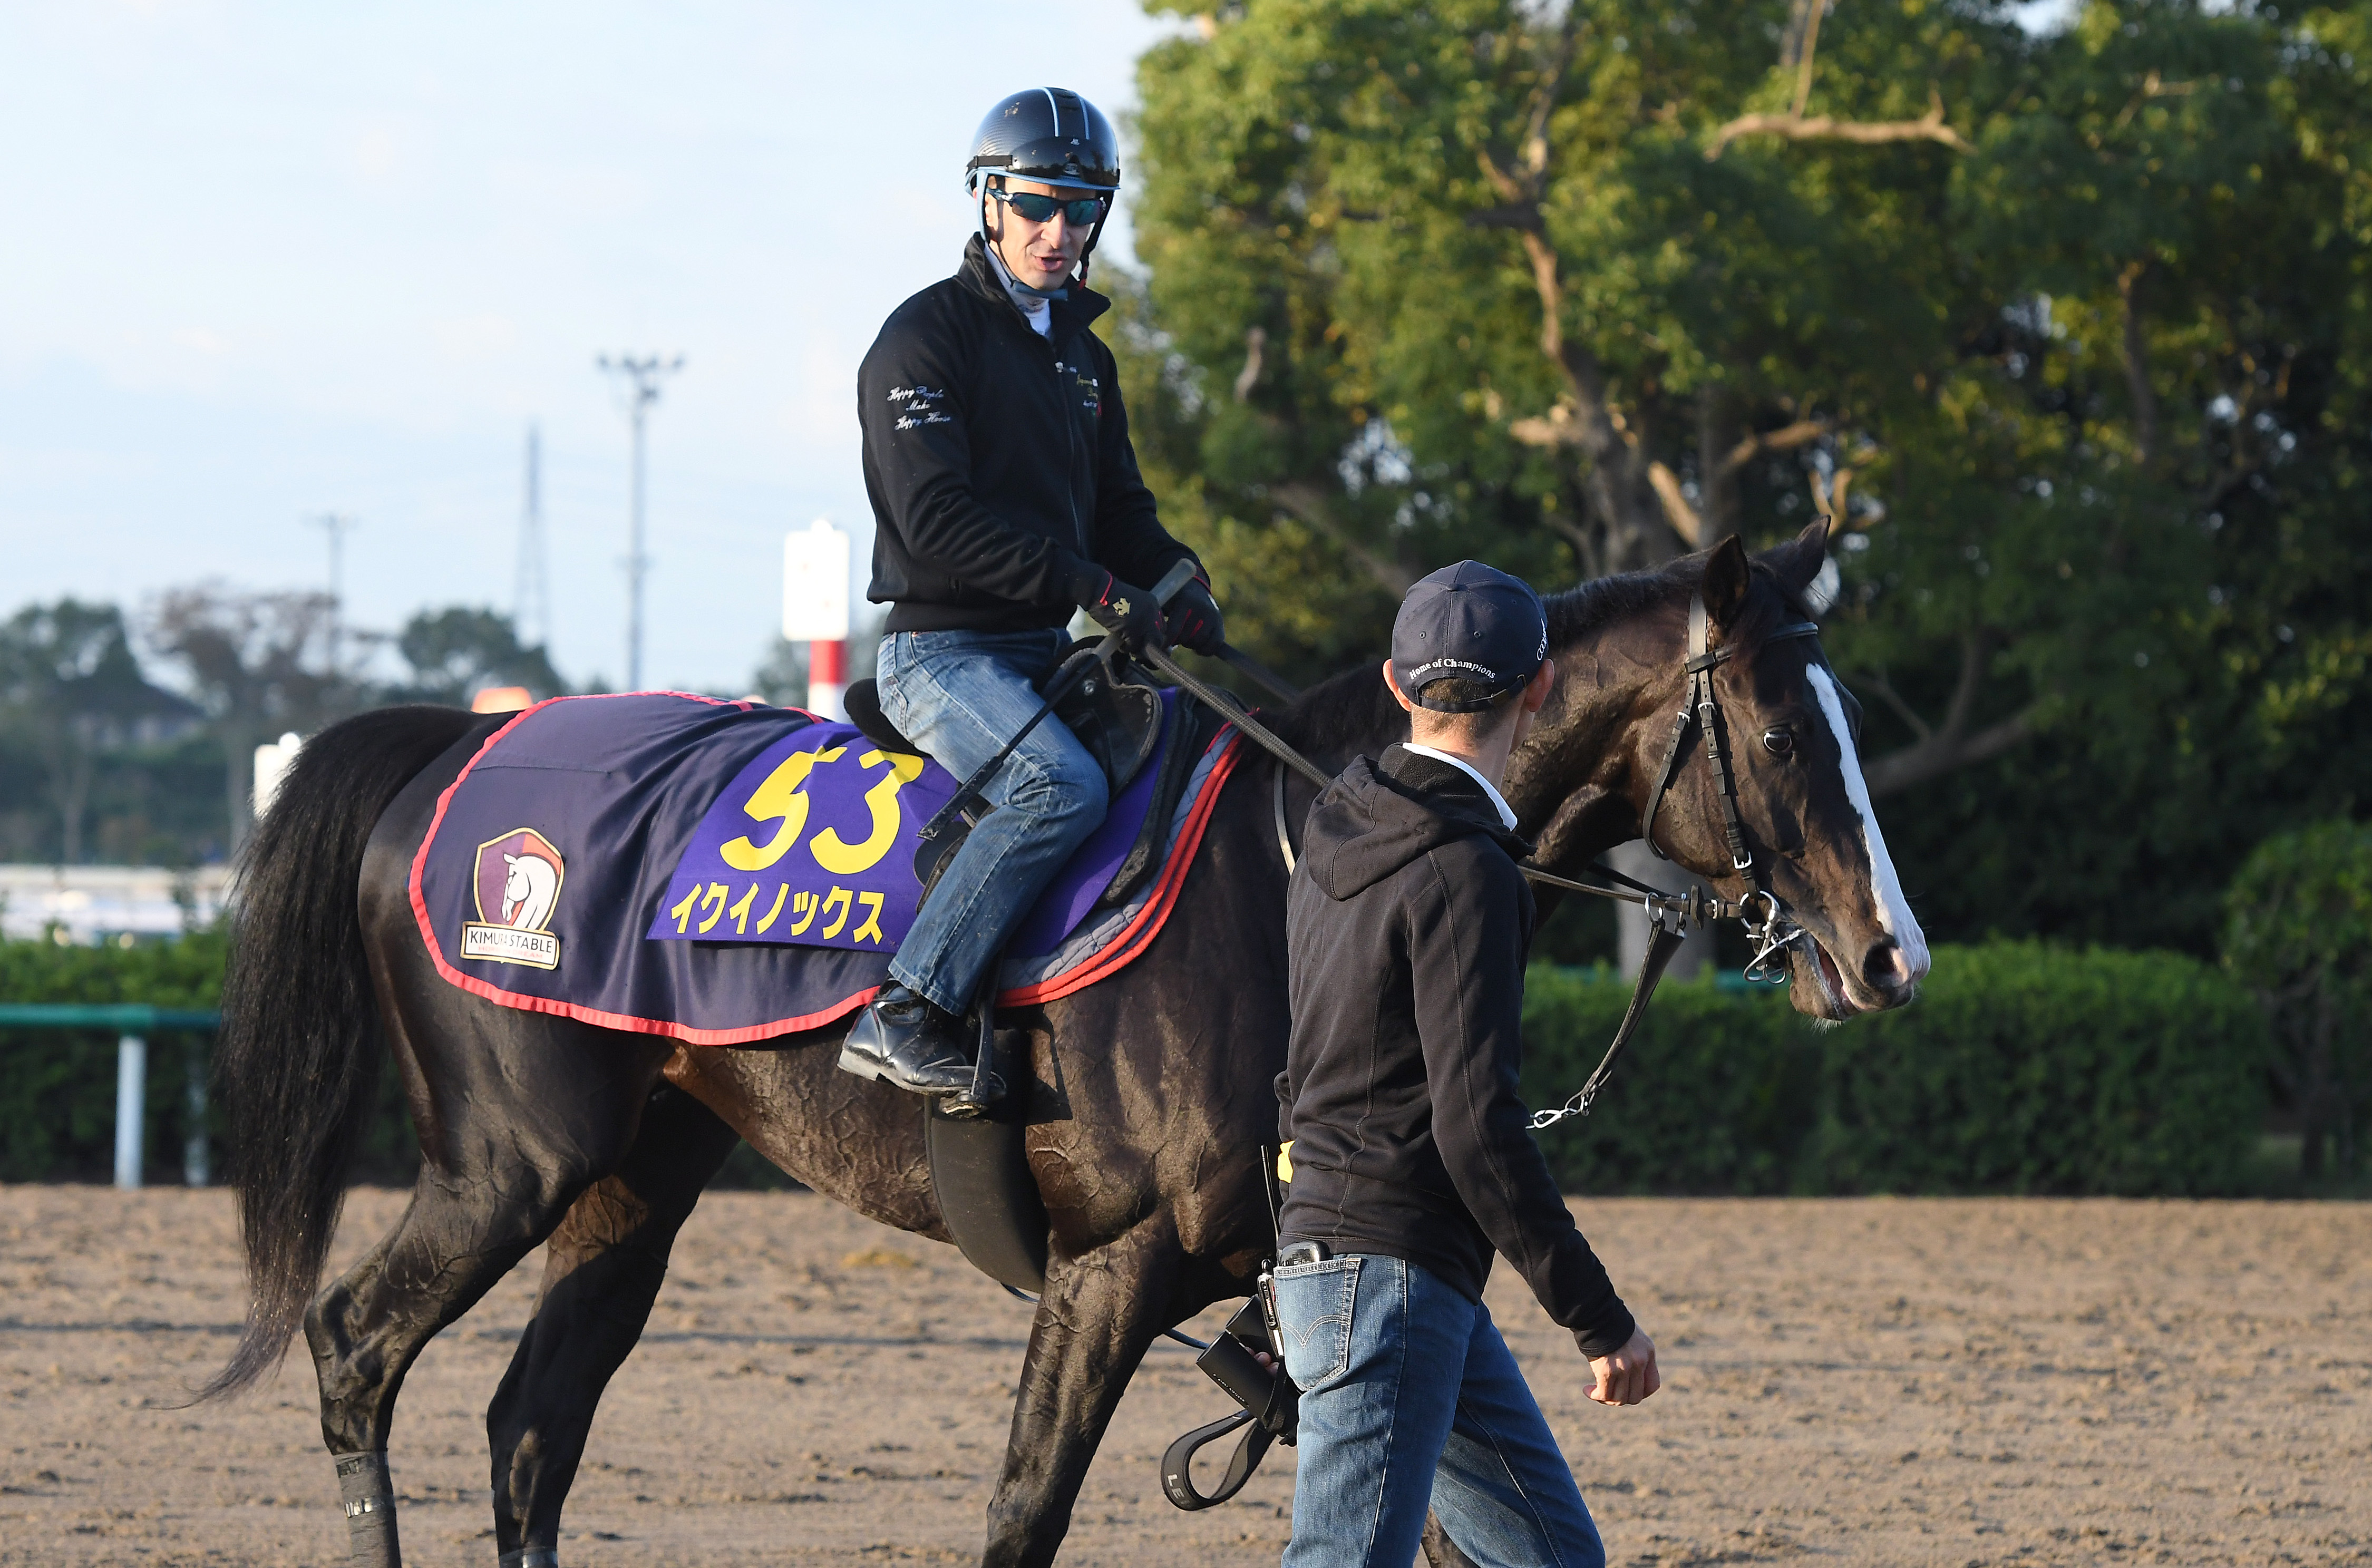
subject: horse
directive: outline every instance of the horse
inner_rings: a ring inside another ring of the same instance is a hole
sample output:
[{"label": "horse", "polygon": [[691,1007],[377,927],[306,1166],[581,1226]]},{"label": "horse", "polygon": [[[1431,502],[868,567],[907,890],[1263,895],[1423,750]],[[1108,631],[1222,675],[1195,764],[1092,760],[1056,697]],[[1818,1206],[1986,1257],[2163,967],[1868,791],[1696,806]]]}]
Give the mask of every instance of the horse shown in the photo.
[{"label": "horse", "polygon": [[541,930],[552,915],[558,893],[559,872],[551,861],[535,854],[503,854],[506,868],[501,908],[502,923],[521,929]]},{"label": "horse", "polygon": [[[436,801],[488,731],[459,711],[411,706],[366,712],[323,731],[296,758],[246,859],[217,1063],[252,1302],[233,1357],[199,1397],[237,1390],[274,1366],[300,1327],[316,1363],[324,1442],[336,1461],[355,1562],[398,1568],[400,1551],[386,1453],[398,1389],[421,1348],[540,1243],[549,1243],[540,1304],[488,1408],[496,1549],[504,1568],[556,1566],[559,1519],[601,1391],[640,1336],[675,1237],[706,1183],[740,1140],[808,1186],[887,1225],[949,1241],[929,1179],[920,1100],[837,1069],[842,1023],[746,1049],[704,1048],[491,1004],[437,978],[407,902],[407,873]],[[1288,1028],[1284,922],[1287,834],[1317,792],[1257,758],[1227,781],[1171,920],[1132,966],[1071,997],[1000,1016],[1026,1037],[1024,1081],[1061,1086],[1062,1113],[1026,1128],[1027,1158],[1049,1214],[1049,1260],[1017,1387],[1009,1446],[987,1507],[983,1563],[1051,1563],[1105,1425],[1152,1338],[1217,1300],[1245,1295],[1272,1243],[1260,1151],[1273,1132]],[[1808,935],[1785,954],[1796,1009],[1830,1020],[1904,1004],[1925,971],[1927,949],[1884,847],[1857,762],[1857,710],[1795,621],[1826,545],[1819,524],[1756,558],[1733,540],[1663,568],[1586,583],[1546,599],[1555,686],[1533,734],[1510,762],[1506,795],[1544,869],[1571,875],[1637,832],[1652,797],[1660,851],[1730,899],[1750,892],[1724,833],[1715,773],[1735,772],[1735,807],[1772,893]],[[381,1053],[394,1056],[421,1145],[420,1174],[404,1214],[352,1269],[316,1294],[343,1191],[344,1154]],[[1328,773],[1409,735],[1407,719],[1372,666],[1328,679],[1267,720]],[[1715,669],[1734,771],[1677,743],[1692,599],[1727,656]]]}]

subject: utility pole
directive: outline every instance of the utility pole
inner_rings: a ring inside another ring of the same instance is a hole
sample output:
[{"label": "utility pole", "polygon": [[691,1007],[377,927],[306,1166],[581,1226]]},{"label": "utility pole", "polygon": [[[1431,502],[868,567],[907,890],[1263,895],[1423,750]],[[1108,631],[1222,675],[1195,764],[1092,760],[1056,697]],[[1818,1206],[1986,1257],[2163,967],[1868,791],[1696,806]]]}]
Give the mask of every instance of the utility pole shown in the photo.
[{"label": "utility pole", "polygon": [[540,503],[540,430],[530,422],[526,438],[523,505],[514,607],[514,631],[522,646],[543,646],[549,643],[548,580]]},{"label": "utility pole", "polygon": [[658,400],[660,377],[680,371],[684,362],[680,353],[667,360],[658,355],[599,357],[597,366],[605,372],[624,377],[629,384],[632,454],[629,553],[625,563],[629,585],[629,620],[626,654],[626,691],[642,689],[645,576],[649,561],[645,553],[645,417],[648,407]]},{"label": "utility pole", "polygon": [[330,615],[327,636],[328,674],[333,681],[341,677],[343,593],[343,538],[358,524],[358,519],[349,515],[323,513],[309,520],[325,530],[328,540]]}]

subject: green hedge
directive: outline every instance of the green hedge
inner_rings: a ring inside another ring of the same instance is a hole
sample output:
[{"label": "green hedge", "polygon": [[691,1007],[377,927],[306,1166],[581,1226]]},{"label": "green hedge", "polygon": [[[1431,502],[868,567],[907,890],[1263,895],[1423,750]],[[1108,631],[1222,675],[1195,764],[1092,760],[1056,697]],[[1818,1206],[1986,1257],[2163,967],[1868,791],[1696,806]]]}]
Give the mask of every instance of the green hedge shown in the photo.
[{"label": "green hedge", "polygon": [[[1919,1000],[1900,1011],[1827,1028],[1801,1017],[1777,994],[1741,993],[1702,982],[1664,987],[1597,1110],[1539,1135],[1567,1190],[1596,1192],[2197,1194],[2242,1191],[2266,1109],[2264,1020],[2248,994],[2213,969],[2176,954],[2057,949],[2036,942],[1941,948]],[[1620,1019],[1630,987],[1604,971],[1535,969],[1528,980],[1526,1092],[1535,1105],[1555,1104],[1587,1076]]]},{"label": "green hedge", "polygon": [[[105,1181],[112,1179],[119,1035],[110,1029],[0,1029],[0,1181]],[[228,934],[214,927],[167,941],[145,941],[129,947],[62,946],[41,941],[0,941],[0,1002],[57,1004],[139,1003],[164,1008],[210,1010],[218,1008]],[[180,1181],[189,1130],[187,1084],[193,1056],[203,1069],[212,1037],[203,1032],[159,1029],[149,1037],[144,1158],[148,1181]],[[392,1067],[380,1074],[378,1106],[355,1151],[355,1180],[408,1185],[417,1164],[416,1144]],[[214,1107],[209,1120],[210,1165],[218,1177],[222,1167],[219,1107]]]},{"label": "green hedge", "polygon": [[[2180,956],[2001,944],[1941,949],[1920,1000],[1895,1013],[1825,1029],[1796,1016],[1780,994],[1694,983],[1664,986],[1598,1110],[1539,1134],[1563,1182],[1575,1191],[1735,1193],[2206,1193],[2240,1191],[2265,1112],[2266,1026],[2248,993],[2215,970]],[[104,1031],[0,1030],[0,1180],[106,1179],[111,1167],[116,1037]],[[225,945],[219,933],[201,932],[180,941],[118,949],[0,942],[0,1000],[216,1006]],[[1527,981],[1527,1094],[1536,1106],[1562,1101],[1593,1068],[1629,997],[1628,981],[1605,972],[1537,967]],[[157,1180],[180,1172],[188,1038],[161,1034],[151,1043],[147,1159]],[[359,1154],[356,1179],[407,1183],[417,1157],[392,1071],[381,1074],[380,1106]],[[744,1146],[719,1182],[772,1185],[785,1179]]]},{"label": "green hedge", "polygon": [[[0,1029],[0,1180],[108,1180],[112,1175],[118,1035],[109,1029]],[[219,931],[201,931],[178,940],[142,943],[128,948],[72,947],[35,941],[0,941],[0,1001],[22,1004],[145,1004],[164,1008],[210,1010],[218,1005],[227,944]],[[186,1087],[192,1052],[203,1063],[208,1040],[202,1033],[159,1030],[149,1040],[145,1161],[153,1180],[179,1179],[187,1132]]]},{"label": "green hedge", "polygon": [[[110,1029],[0,1029],[0,1181],[111,1181],[119,1036]],[[217,1009],[227,947],[227,932],[208,928],[172,941],[141,943],[130,947],[87,947],[36,941],[0,941],[0,1002],[57,1004],[142,1003],[168,1009]],[[157,1030],[149,1039],[144,1156],[147,1181],[168,1185],[180,1181],[189,1127],[186,1089],[192,1056],[203,1069],[211,1036],[196,1031]],[[398,1077],[390,1063],[379,1074],[376,1106],[357,1145],[351,1175],[357,1183],[409,1187],[418,1167],[418,1150]],[[712,1186],[782,1190],[798,1185],[745,1144],[737,1147]],[[217,1180],[222,1170],[220,1107],[209,1108],[210,1166]]]}]

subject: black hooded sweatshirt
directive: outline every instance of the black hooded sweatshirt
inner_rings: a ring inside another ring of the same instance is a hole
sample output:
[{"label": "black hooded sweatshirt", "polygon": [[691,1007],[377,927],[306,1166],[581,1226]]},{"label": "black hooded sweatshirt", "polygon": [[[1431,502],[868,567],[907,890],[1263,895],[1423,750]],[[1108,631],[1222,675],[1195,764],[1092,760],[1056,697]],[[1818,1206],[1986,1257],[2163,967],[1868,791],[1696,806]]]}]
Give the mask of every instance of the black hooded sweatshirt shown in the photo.
[{"label": "black hooded sweatshirt", "polygon": [[1041,338],[1009,296],[975,235],[956,274],[908,298],[888,319],[859,369],[864,477],[877,526],[869,599],[893,603],[888,631],[1014,631],[1058,627],[1099,593],[1109,575],[1147,589],[1191,552],[1164,530],[1133,454],[1112,353],[1087,327],[1109,308],[1109,300],[1076,283],[1051,308],[1050,336]]},{"label": "black hooded sweatshirt", "polygon": [[1378,764],[1359,757],[1312,805],[1302,855],[1289,884],[1287,915],[1292,1024],[1286,1071],[1276,1080],[1293,1175],[1280,1225],[1285,1241],[1320,1240],[1337,1252],[1376,1252],[1418,1264],[1478,1302],[1496,1249],[1520,1271],[1546,1310],[1592,1357],[1618,1351],[1634,1333],[1634,1319],[1574,1221],[1529,1130],[1518,1090],[1523,972],[1534,923],[1534,900],[1514,861],[1532,847],[1506,828],[1483,790],[1463,771],[1394,745]]}]

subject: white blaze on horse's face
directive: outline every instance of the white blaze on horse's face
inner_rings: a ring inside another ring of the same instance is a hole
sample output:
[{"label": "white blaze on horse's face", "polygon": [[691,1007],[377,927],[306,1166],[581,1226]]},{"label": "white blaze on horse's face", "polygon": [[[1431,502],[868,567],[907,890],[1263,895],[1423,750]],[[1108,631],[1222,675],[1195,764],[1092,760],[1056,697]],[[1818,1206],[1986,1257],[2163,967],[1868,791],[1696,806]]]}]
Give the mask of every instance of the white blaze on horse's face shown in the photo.
[{"label": "white blaze on horse's face", "polygon": [[1815,663],[1806,671],[1838,746],[1843,775],[1849,800],[1861,819],[1864,846],[1872,869],[1872,891],[1878,922],[1898,945],[1914,982],[1927,974],[1932,961],[1924,934],[1904,896],[1895,869],[1888,853],[1837,688],[1828,670]]}]

